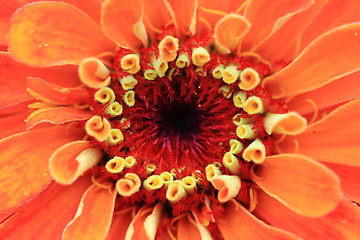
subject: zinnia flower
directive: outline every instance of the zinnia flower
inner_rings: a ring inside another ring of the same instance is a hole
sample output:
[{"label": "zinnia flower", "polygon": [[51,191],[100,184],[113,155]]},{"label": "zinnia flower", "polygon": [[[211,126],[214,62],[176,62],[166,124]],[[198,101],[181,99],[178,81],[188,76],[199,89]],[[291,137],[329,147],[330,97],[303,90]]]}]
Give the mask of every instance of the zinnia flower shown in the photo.
[{"label": "zinnia flower", "polygon": [[94,0],[34,1],[0,0],[1,18],[1,41],[0,140],[0,239],[227,239],[360,239],[360,211],[355,202],[360,203],[359,179],[360,153],[360,79],[360,43],[359,2],[350,0],[247,0],[235,1],[185,0]]}]

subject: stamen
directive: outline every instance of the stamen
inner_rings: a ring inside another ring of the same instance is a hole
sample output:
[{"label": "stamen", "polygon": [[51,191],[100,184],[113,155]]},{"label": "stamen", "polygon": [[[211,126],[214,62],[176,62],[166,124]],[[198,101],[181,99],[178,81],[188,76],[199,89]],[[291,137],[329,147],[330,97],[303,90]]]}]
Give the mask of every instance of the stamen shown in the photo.
[{"label": "stamen", "polygon": [[264,108],[262,101],[259,97],[254,96],[250,96],[245,102],[243,106],[243,108],[247,113],[251,115],[256,114],[261,114],[265,111]]},{"label": "stamen", "polygon": [[306,102],[308,102],[313,106],[314,110],[314,114],[312,118],[309,123],[310,124],[314,123],[316,120],[318,116],[318,108],[315,102],[311,99],[306,99]]},{"label": "stamen", "polygon": [[199,17],[198,20],[199,21],[203,23],[204,23],[204,24],[208,30],[211,30],[212,27],[210,23],[209,24],[209,20],[208,22],[205,18],[202,17]]},{"label": "stamen", "polygon": [[257,164],[258,164],[262,163],[265,159],[266,155],[266,152],[264,144],[258,139],[256,139],[245,149],[242,155],[243,158],[248,161],[252,161]]},{"label": "stamen", "polygon": [[121,173],[123,170],[125,166],[125,160],[123,158],[119,157],[114,157],[107,162],[105,166],[106,170],[111,173]]},{"label": "stamen", "polygon": [[135,74],[141,69],[140,64],[140,59],[139,54],[127,54],[121,59],[120,64],[122,69],[127,72],[131,74]]},{"label": "stamen", "polygon": [[78,71],[80,80],[88,87],[98,89],[106,86],[109,85],[111,79],[110,75],[110,71],[107,68],[99,59],[92,57],[88,58],[86,58],[82,60],[79,66]]},{"label": "stamen", "polygon": [[94,116],[88,120],[85,125],[85,129],[88,135],[92,136],[93,137],[98,141],[101,142],[105,141],[108,137],[110,133],[111,129],[111,126],[109,122],[106,118],[102,118],[99,116]]},{"label": "stamen", "polygon": [[139,177],[134,173],[127,173],[125,176],[125,178],[119,179],[116,183],[116,188],[118,192],[121,196],[128,197],[139,191],[139,190],[141,186],[141,181]]},{"label": "stamen", "polygon": [[240,165],[238,160],[231,152],[227,152],[226,154],[225,152],[223,159],[223,163],[226,168],[228,168],[231,173],[236,175],[240,173]]},{"label": "stamen", "polygon": [[176,66],[179,68],[189,67],[190,61],[187,53],[183,52],[181,52],[178,56],[177,60],[176,61]]},{"label": "stamen", "polygon": [[241,139],[254,139],[256,138],[258,134],[256,134],[253,128],[254,128],[254,124],[242,124],[244,125],[239,125],[236,130],[236,135]]},{"label": "stamen", "polygon": [[226,175],[223,175],[212,178],[211,182],[215,189],[219,190],[217,198],[220,203],[224,203],[229,201],[237,196],[240,190],[241,186],[241,181],[239,177],[234,175],[230,176]]},{"label": "stamen", "polygon": [[220,65],[216,66],[212,72],[213,77],[217,79],[219,79],[223,78],[224,65],[222,64],[218,64]]},{"label": "stamen", "polygon": [[132,89],[136,86],[138,82],[133,76],[134,75],[129,75],[124,77],[120,79],[119,80],[119,81],[121,85],[124,90],[128,90]]},{"label": "stamen", "polygon": [[238,7],[238,9],[234,12],[237,14],[239,14],[247,5],[250,1],[251,0],[246,0],[243,4]]},{"label": "stamen", "polygon": [[236,155],[236,154],[240,153],[243,149],[243,144],[239,141],[235,139],[231,139],[229,142],[230,146],[230,151],[231,153]]},{"label": "stamen", "polygon": [[101,102],[99,103],[105,104],[109,102],[111,103],[112,102],[115,100],[115,94],[113,90],[111,88],[107,87],[102,87],[104,88],[99,89],[94,95],[95,100]]},{"label": "stamen", "polygon": [[223,71],[223,81],[228,84],[230,84],[234,83],[238,79],[239,75],[238,67],[232,64],[229,64]]},{"label": "stamen", "polygon": [[124,95],[123,98],[123,99],[127,106],[131,107],[134,106],[135,102],[135,92],[132,90],[127,91]]},{"label": "stamen", "polygon": [[240,81],[241,81],[238,85],[240,89],[245,90],[247,91],[252,90],[260,84],[260,80],[261,80],[259,75],[254,69],[250,68],[246,68],[241,72],[240,77]]},{"label": "stamen", "polygon": [[124,138],[122,132],[118,129],[112,129],[111,128],[110,133],[107,139],[106,140],[107,143],[112,146],[116,145],[124,140]]},{"label": "stamen", "polygon": [[249,206],[248,211],[251,212],[254,210],[257,204],[257,197],[256,190],[253,189],[253,187],[250,187],[249,190],[250,203]]},{"label": "stamen", "polygon": [[246,92],[242,91],[240,91],[236,92],[233,96],[233,101],[235,106],[239,108],[242,108],[243,107],[246,100]]},{"label": "stamen", "polygon": [[186,196],[186,192],[181,181],[179,180],[175,180],[168,185],[168,190],[167,188],[166,196],[167,200],[171,203],[175,203],[179,201]]},{"label": "stamen", "polygon": [[179,48],[179,41],[178,39],[171,36],[167,36],[163,38],[163,40],[159,43],[158,47],[160,55],[161,58],[165,61],[169,62],[175,60],[177,55],[177,52]]},{"label": "stamen", "polygon": [[218,15],[225,16],[229,13],[227,13],[222,11],[217,10],[209,9],[202,7],[199,8],[205,12]]},{"label": "stamen", "polygon": [[144,188],[145,188],[150,191],[155,190],[157,190],[161,188],[164,184],[163,180],[162,179],[159,175],[151,175],[145,180],[144,180],[143,184]]},{"label": "stamen", "polygon": [[135,165],[137,161],[136,160],[133,156],[129,156],[125,158],[125,167],[127,168],[131,168]]},{"label": "stamen", "polygon": [[121,104],[116,101],[114,102],[109,104],[109,105],[105,110],[104,112],[107,114],[109,114],[111,118],[113,118],[118,116],[122,114],[123,110],[123,108]]},{"label": "stamen", "polygon": [[204,65],[206,63],[210,61],[210,55],[208,51],[204,48],[203,47],[199,47],[194,49],[193,48],[192,56],[192,60],[193,64],[200,67]]},{"label": "stamen", "polygon": [[194,179],[190,176],[188,176],[186,177],[181,180],[184,188],[186,192],[190,195],[192,195],[194,192],[196,188],[196,183]]},{"label": "stamen", "polygon": [[208,181],[211,181],[212,178],[218,176],[220,176],[222,174],[218,167],[213,164],[209,164],[205,169],[205,171],[206,177]]}]

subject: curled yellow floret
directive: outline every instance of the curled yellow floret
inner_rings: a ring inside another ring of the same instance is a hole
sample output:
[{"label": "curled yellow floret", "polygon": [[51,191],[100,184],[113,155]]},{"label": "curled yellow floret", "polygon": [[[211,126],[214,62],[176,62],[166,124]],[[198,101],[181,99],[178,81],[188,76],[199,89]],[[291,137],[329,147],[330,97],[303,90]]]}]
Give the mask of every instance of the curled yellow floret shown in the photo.
[{"label": "curled yellow floret", "polygon": [[288,112],[290,113],[281,114],[267,113],[264,118],[263,121],[265,130],[269,135],[273,133],[278,133],[292,135],[296,135],[304,131],[307,125],[307,120],[295,112]]},{"label": "curled yellow floret", "polygon": [[254,69],[250,68],[246,68],[241,72],[240,77],[240,82],[238,85],[240,89],[248,91],[253,89],[259,85],[261,80],[259,75]]},{"label": "curled yellow floret", "polygon": [[78,70],[79,77],[82,83],[91,88],[95,88],[96,89],[104,87],[108,85],[109,85],[111,79],[110,74],[110,70],[98,59],[94,57],[89,57],[91,58],[86,58],[81,61]]},{"label": "curled yellow floret", "polygon": [[236,156],[235,156],[230,152],[228,152],[224,154],[223,161],[223,165],[227,168],[228,168],[231,173],[234,174],[239,174],[240,172],[240,165],[238,160]]},{"label": "curled yellow floret", "polygon": [[230,147],[230,151],[232,154],[236,154],[240,153],[243,149],[243,144],[239,141],[236,139],[232,139],[229,141]]},{"label": "curled yellow floret", "polygon": [[190,61],[187,53],[183,52],[181,52],[178,56],[177,61],[176,59],[176,63],[175,61],[177,67],[180,68],[188,67],[190,63]]},{"label": "curled yellow floret", "polygon": [[246,100],[246,92],[240,91],[236,92],[233,96],[233,102],[236,107],[241,108],[243,107]]},{"label": "curled yellow floret", "polygon": [[134,88],[137,84],[138,82],[134,77],[133,75],[130,75],[126,76],[120,79],[119,81],[123,89],[126,90],[134,89]]},{"label": "curled yellow floret", "polygon": [[127,54],[121,59],[120,64],[122,69],[127,72],[131,74],[135,74],[141,69],[140,64],[140,58],[139,54]]},{"label": "curled yellow floret", "polygon": [[169,172],[162,172],[160,175],[160,176],[162,179],[164,183],[165,187],[167,187],[174,179],[173,175]]},{"label": "curled yellow floret", "polygon": [[168,185],[168,190],[167,188],[166,196],[167,200],[171,203],[176,203],[187,195],[182,183],[180,180],[175,180]]},{"label": "curled yellow floret", "polygon": [[196,183],[194,179],[190,176],[186,176],[188,177],[184,177],[181,181],[186,192],[190,195],[192,195],[194,192],[196,188]]},{"label": "curled yellow floret", "polygon": [[138,192],[141,186],[141,181],[139,177],[139,176],[134,173],[127,173],[124,177],[124,178],[119,179],[116,183],[116,188],[118,192],[121,196],[127,197],[132,195],[137,192]]},{"label": "curled yellow floret", "polygon": [[197,47],[199,48],[194,48],[192,52],[192,60],[193,64],[200,67],[204,65],[206,63],[210,61],[210,55],[208,51],[205,48],[201,47]]},{"label": "curled yellow floret", "polygon": [[107,87],[104,87],[95,92],[94,97],[95,100],[101,102],[99,103],[105,104],[109,102],[111,103],[112,102],[115,100],[115,94],[113,90],[111,88]]},{"label": "curled yellow floret", "polygon": [[253,161],[253,162],[258,164],[262,163],[265,159],[266,155],[266,150],[264,144],[259,139],[255,139],[244,151],[242,155],[243,158],[248,161]]},{"label": "curled yellow floret", "polygon": [[116,145],[124,140],[123,134],[122,133],[120,129],[112,129],[111,128],[110,133],[107,139],[106,138],[106,142],[110,145]]},{"label": "curled yellow floret", "polygon": [[168,69],[168,63],[160,57],[156,59],[154,58],[151,62],[153,67],[156,73],[159,77],[164,77],[166,72]]},{"label": "curled yellow floret", "polygon": [[162,179],[159,175],[151,175],[145,180],[144,180],[143,184],[144,188],[150,191],[159,189],[164,185],[164,181]]},{"label": "curled yellow floret", "polygon": [[232,94],[233,91],[231,89],[229,85],[224,85],[219,88],[219,92],[226,98],[228,99],[231,98]]},{"label": "curled yellow floret", "polygon": [[125,166],[125,160],[123,158],[115,156],[115,157],[111,159],[106,163],[105,167],[108,172],[113,173],[121,173],[123,170]]},{"label": "curled yellow floret", "polygon": [[222,73],[223,75],[223,81],[228,84],[230,84],[235,83],[239,76],[239,71],[236,69],[239,68],[235,65],[231,64],[227,66],[226,66]]},{"label": "curled yellow floret", "polygon": [[110,103],[108,107],[106,108],[104,112],[110,115],[111,118],[117,117],[117,116],[121,115],[123,111],[123,107],[122,106],[119,102],[115,101],[111,103]]},{"label": "curled yellow floret", "polygon": [[224,65],[222,64],[220,64],[214,68],[212,72],[212,76],[217,79],[221,79],[223,77]]},{"label": "curled yellow floret", "polygon": [[85,125],[85,129],[88,135],[92,136],[93,137],[98,141],[101,142],[105,141],[108,137],[110,133],[111,129],[111,126],[108,120],[99,116],[94,116],[88,120]]},{"label": "curled yellow floret", "polygon": [[129,156],[125,158],[125,167],[127,168],[131,168],[135,165],[137,161],[136,160],[133,156]]},{"label": "curled yellow floret", "polygon": [[252,124],[242,124],[244,125],[240,125],[236,128],[236,132],[237,136],[241,139],[254,139],[258,136],[257,135],[254,130],[256,129],[253,129],[254,125]]},{"label": "curled yellow floret", "polygon": [[235,176],[234,176],[223,175],[212,178],[211,182],[215,189],[219,190],[217,198],[220,203],[224,203],[229,201],[237,196],[240,190],[241,186],[241,181],[239,177]]},{"label": "curled yellow floret", "polygon": [[130,90],[126,92],[125,93],[123,97],[123,99],[126,105],[130,107],[134,106],[135,104],[135,92],[132,90]]},{"label": "curled yellow floret", "polygon": [[160,42],[158,46],[159,52],[161,57],[164,61],[169,62],[175,60],[177,55],[177,52],[179,48],[179,40],[176,38],[172,36],[165,36]]},{"label": "curled yellow floret", "polygon": [[211,181],[212,178],[216,176],[218,176],[222,174],[218,167],[217,166],[213,164],[209,164],[205,169],[205,171],[206,177],[208,181]]},{"label": "curled yellow floret", "polygon": [[250,96],[245,102],[243,106],[243,108],[247,113],[251,115],[256,114],[261,114],[265,111],[264,108],[261,98],[254,96]]}]

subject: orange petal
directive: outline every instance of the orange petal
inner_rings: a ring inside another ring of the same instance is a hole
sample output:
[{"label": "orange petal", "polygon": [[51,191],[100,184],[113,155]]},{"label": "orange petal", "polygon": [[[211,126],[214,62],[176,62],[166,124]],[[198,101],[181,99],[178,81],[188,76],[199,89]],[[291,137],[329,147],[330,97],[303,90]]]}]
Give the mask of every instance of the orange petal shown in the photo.
[{"label": "orange petal", "polygon": [[34,197],[48,185],[51,181],[51,177],[48,168],[48,160],[52,153],[59,147],[66,143],[80,138],[83,133],[77,130],[66,132],[66,126],[56,126],[58,127],[35,130],[20,133],[4,139],[0,140],[0,168],[2,173],[0,176],[0,198],[5,201],[0,201],[0,211],[13,208],[28,201]]},{"label": "orange petal", "polygon": [[[51,174],[57,182],[66,185],[72,184],[77,178],[94,165],[99,162],[103,155],[102,150],[98,149],[91,148],[91,141],[76,141],[74,142],[68,143],[57,149],[52,155],[49,160],[49,168]],[[86,154],[87,152],[92,154]],[[84,160],[84,155],[86,157]]]},{"label": "orange petal", "polygon": [[142,239],[155,240],[155,237],[158,225],[161,217],[161,213],[163,208],[163,204],[159,203],[153,208],[148,208],[144,207],[138,211],[137,215],[135,217],[130,224],[128,228],[126,233],[125,240],[135,240]]},{"label": "orange petal", "polygon": [[83,178],[68,187],[61,186],[55,183],[51,185],[32,201],[19,210],[14,216],[4,223],[0,225],[0,239],[24,239],[24,235],[28,239],[46,240],[53,239],[61,239],[62,233],[65,227],[75,214],[84,191],[90,185],[91,181],[87,178]]},{"label": "orange petal", "polygon": [[335,208],[342,194],[341,191],[339,178],[330,170],[323,165],[307,157],[293,154],[281,154],[267,157],[262,165],[257,165],[251,173],[252,180],[260,186],[265,192],[274,197],[284,204],[293,211],[299,214],[312,217],[317,217],[325,215]]},{"label": "orange petal", "polygon": [[325,165],[337,174],[341,181],[341,187],[345,197],[349,198],[350,200],[355,201],[360,204],[360,187],[359,189],[358,184],[360,181],[360,167],[350,166],[340,164],[330,163],[324,163],[324,165]]},{"label": "orange petal", "polygon": [[122,209],[118,211],[114,212],[113,220],[108,233],[106,240],[114,240],[125,239],[125,237],[126,231],[132,220],[132,212],[133,208],[128,208],[130,209]]},{"label": "orange petal", "polygon": [[273,2],[270,6],[267,0],[251,0],[245,10],[244,16],[251,24],[251,28],[244,38],[241,47],[242,51],[250,51],[254,47],[260,44],[274,32],[286,21],[292,16],[296,13],[300,12],[307,8],[312,4],[311,0],[298,1],[286,0]]},{"label": "orange petal", "polygon": [[197,32],[201,33],[203,29],[211,30],[212,27],[215,26],[219,19],[223,17],[227,13],[233,12],[239,15],[246,5],[246,0],[234,0],[223,2],[224,1],[203,0],[199,0],[198,6],[199,5],[197,14],[198,18],[197,27]]},{"label": "orange petal", "polygon": [[280,229],[270,226],[259,220],[251,214],[238,203],[231,202],[227,204],[226,203],[225,208],[224,219],[217,219],[216,221],[217,225],[225,240],[245,240],[249,239],[264,240],[301,240],[294,235]]},{"label": "orange petal", "polygon": [[60,124],[77,121],[82,121],[87,119],[91,117],[93,114],[89,111],[79,109],[70,107],[56,107],[52,108],[40,109],[36,111],[35,111],[27,118],[26,123],[26,128],[29,129],[33,127],[38,124],[43,123]]},{"label": "orange petal", "polygon": [[280,27],[278,31],[272,33],[270,37],[257,47],[255,51],[268,61],[273,62],[280,59],[293,60],[300,52],[300,48],[296,45],[301,37],[306,37],[306,34],[301,33],[311,24],[313,20],[316,16],[329,1],[330,0],[316,0],[311,6],[300,12],[291,17],[284,25]]},{"label": "orange petal", "polygon": [[298,148],[297,152],[310,157],[319,161],[329,162],[356,166],[360,166],[360,150],[359,146],[360,140],[360,121],[357,120],[360,118],[360,99],[345,104],[338,108],[322,119],[307,127],[307,129],[302,133],[293,137],[287,137],[278,145],[283,152],[294,152],[294,140],[297,141]]},{"label": "orange petal", "polygon": [[301,45],[300,50],[305,48],[315,39],[319,36],[328,31],[342,25],[346,24],[360,21],[360,16],[358,10],[360,7],[360,2],[351,0],[331,0],[322,10],[311,23],[309,27],[303,32],[301,41]]},{"label": "orange petal", "polygon": [[249,30],[251,25],[246,18],[240,15],[231,13],[227,15],[222,18],[216,23],[214,32],[215,44],[216,49],[222,54],[227,54],[234,50],[238,45],[240,41],[245,35]]},{"label": "orange petal", "polygon": [[141,0],[124,0],[120,1],[116,0],[105,0],[102,6],[101,17],[101,24],[106,35],[111,39],[118,43],[120,46],[128,48],[134,51],[137,51],[143,46],[147,47],[148,43],[148,37],[142,20],[144,8],[144,5]]},{"label": "orange petal", "polygon": [[188,218],[190,217],[184,217],[180,219],[179,218],[177,225],[177,239],[180,240],[201,240],[201,236],[199,231],[197,227],[195,222],[191,222]]},{"label": "orange petal", "polygon": [[[87,0],[85,4],[83,0],[58,0],[61,2],[65,2],[70,4],[78,8],[86,13],[96,21],[99,22],[100,20],[100,12],[99,10],[101,6],[101,0]],[[29,3],[36,2],[39,0],[5,0],[8,2],[12,5],[18,8],[19,8],[23,6]],[[50,0],[42,0],[45,1],[52,1]]]},{"label": "orange petal", "polygon": [[351,240],[360,239],[360,234],[359,230],[360,222],[360,208],[348,200],[342,199],[337,207],[331,212],[324,217],[316,218],[301,216],[290,210],[274,199],[270,197],[265,193],[261,191],[257,192],[258,203],[255,210],[255,213],[271,225],[292,232],[305,239],[342,239]]},{"label": "orange petal", "polygon": [[7,40],[6,36],[9,30],[10,26],[10,20],[13,13],[15,12],[16,8],[3,1],[0,1],[0,45],[8,46],[7,45]]},{"label": "orange petal", "polygon": [[63,240],[78,239],[76,240],[97,239],[104,239],[106,236],[111,224],[112,218],[117,192],[115,191],[109,192],[108,189],[102,189],[95,185],[93,185],[87,189],[82,198],[75,216],[65,228],[63,234]]},{"label": "orange petal", "polygon": [[143,0],[144,8],[144,16],[143,18],[144,24],[151,40],[156,40],[156,38],[157,34],[161,34],[162,32],[161,28],[171,22],[171,17],[169,12],[163,0]]},{"label": "orange petal", "polygon": [[[355,99],[360,97],[360,71],[359,71],[340,78],[322,87],[309,92],[303,93],[291,99],[287,104],[288,108],[295,111],[301,115],[310,114],[314,112],[314,110],[321,110],[331,106],[335,106],[337,104],[346,102],[350,100]],[[314,109],[313,105],[310,101],[316,104],[316,109]]]},{"label": "orange petal", "polygon": [[173,21],[177,29],[177,32],[180,38],[193,34],[195,34],[196,30],[196,13],[198,5],[198,0],[164,0],[165,3],[169,11]]},{"label": "orange petal", "polygon": [[322,86],[342,76],[356,71],[360,69],[358,62],[360,61],[360,56],[353,53],[360,51],[360,23],[354,23],[333,30],[323,35],[315,41],[306,49],[289,65],[280,71],[265,79],[264,83],[273,94],[275,98],[285,97],[313,90]]},{"label": "orange petal", "polygon": [[58,2],[39,2],[27,5],[17,11],[14,15],[12,19],[10,31],[8,36],[9,42],[9,53],[15,59],[23,63],[33,66],[48,66],[70,64],[78,64],[83,58],[96,55],[114,49],[114,44],[106,38],[98,24],[83,12],[69,4]]},{"label": "orange petal", "polygon": [[11,135],[21,132],[25,131],[25,120],[30,113],[29,109],[28,111],[20,112],[20,113],[0,118],[0,139],[2,139]]},{"label": "orange petal", "polygon": [[90,95],[88,91],[84,89],[78,88],[64,88],[60,86],[53,84],[47,82],[39,78],[27,77],[27,91],[31,93],[35,97],[45,102],[59,104],[61,104],[68,105],[66,104],[84,103],[88,101],[90,97]]}]

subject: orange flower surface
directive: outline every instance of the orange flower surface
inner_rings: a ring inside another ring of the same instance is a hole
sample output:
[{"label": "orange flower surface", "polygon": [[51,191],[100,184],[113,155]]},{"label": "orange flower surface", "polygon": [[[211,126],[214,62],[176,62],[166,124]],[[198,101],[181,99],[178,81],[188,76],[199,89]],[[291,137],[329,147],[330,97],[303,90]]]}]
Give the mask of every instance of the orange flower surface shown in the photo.
[{"label": "orange flower surface", "polygon": [[0,0],[0,205],[0,239],[129,240],[290,240],[311,239],[360,240],[360,120],[360,0],[235,0],[225,1],[203,0],[68,0],[49,1],[20,0]]}]

